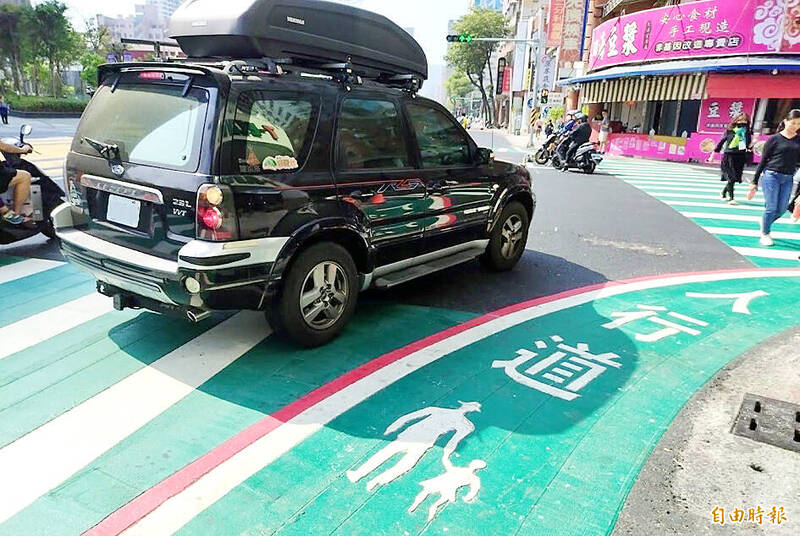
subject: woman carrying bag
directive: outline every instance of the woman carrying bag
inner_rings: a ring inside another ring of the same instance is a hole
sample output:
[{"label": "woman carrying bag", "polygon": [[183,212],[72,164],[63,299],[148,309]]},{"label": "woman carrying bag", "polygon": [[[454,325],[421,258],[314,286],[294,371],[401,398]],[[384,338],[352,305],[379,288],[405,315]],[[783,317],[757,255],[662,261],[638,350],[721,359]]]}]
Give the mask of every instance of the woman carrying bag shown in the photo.
[{"label": "woman carrying bag", "polygon": [[732,121],[724,135],[708,159],[709,163],[713,161],[714,153],[724,152],[721,163],[722,181],[727,183],[721,194],[722,200],[731,205],[737,205],[734,196],[735,183],[742,183],[742,179],[744,168],[750,157],[750,149],[752,142],[752,135],[749,117],[743,113],[738,116]]}]

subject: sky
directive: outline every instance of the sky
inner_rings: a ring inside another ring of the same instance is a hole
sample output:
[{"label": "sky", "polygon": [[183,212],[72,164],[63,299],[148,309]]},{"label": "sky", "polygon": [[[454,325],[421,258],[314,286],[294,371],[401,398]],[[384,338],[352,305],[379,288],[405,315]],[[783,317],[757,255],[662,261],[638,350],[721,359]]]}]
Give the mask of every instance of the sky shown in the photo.
[{"label": "sky", "polygon": [[[346,3],[377,12],[388,17],[403,28],[414,28],[414,35],[425,51],[430,65],[443,64],[446,51],[446,37],[449,20],[458,18],[467,12],[469,1],[465,0],[344,0],[340,3]],[[66,0],[65,4],[69,7],[70,16],[76,28],[83,29],[83,20],[92,19],[97,13],[112,16],[133,14],[135,3],[143,3],[143,0]]]}]

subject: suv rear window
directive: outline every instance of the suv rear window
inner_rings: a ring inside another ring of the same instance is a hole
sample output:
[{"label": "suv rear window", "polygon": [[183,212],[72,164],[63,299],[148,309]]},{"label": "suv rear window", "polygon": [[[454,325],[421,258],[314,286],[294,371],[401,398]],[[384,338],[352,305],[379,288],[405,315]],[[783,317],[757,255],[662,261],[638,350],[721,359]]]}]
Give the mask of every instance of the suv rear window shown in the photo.
[{"label": "suv rear window", "polygon": [[241,174],[258,174],[263,173],[294,172],[303,167],[313,141],[319,107],[317,98],[307,97],[297,94],[280,94],[272,92],[249,92],[241,95],[238,101],[232,135],[232,149],[236,171]]},{"label": "suv rear window", "polygon": [[102,86],[95,95],[85,113],[78,129],[74,151],[96,157],[98,153],[87,144],[80,141],[84,137],[119,146],[122,160],[126,162],[191,172],[197,171],[202,142],[203,128],[207,117],[209,101],[208,91],[201,89],[192,89],[184,96],[183,86],[120,84],[113,92],[109,86]]}]

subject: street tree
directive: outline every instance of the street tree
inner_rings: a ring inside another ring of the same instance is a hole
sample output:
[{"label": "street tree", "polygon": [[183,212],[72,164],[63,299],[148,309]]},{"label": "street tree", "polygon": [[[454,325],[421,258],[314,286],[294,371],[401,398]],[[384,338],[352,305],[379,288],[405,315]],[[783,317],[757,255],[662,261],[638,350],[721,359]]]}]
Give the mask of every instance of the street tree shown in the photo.
[{"label": "street tree", "polygon": [[454,71],[451,75],[445,82],[445,88],[449,99],[454,103],[458,100],[467,96],[474,88],[472,84],[464,73],[460,71]]},{"label": "street tree", "polygon": [[35,55],[47,62],[52,94],[55,98],[61,96],[62,89],[61,78],[61,66],[70,61],[74,61],[74,57],[80,42],[66,15],[67,6],[57,0],[48,0],[35,6],[29,20],[28,37]]},{"label": "street tree", "polygon": [[24,50],[24,24],[27,12],[31,11],[30,7],[25,5],[3,4],[0,8],[0,53],[7,62],[10,68],[13,80],[14,90],[19,94],[22,90],[22,82],[23,78],[22,69],[24,60],[23,56]]},{"label": "street tree", "polygon": [[92,53],[104,57],[110,52],[112,45],[112,38],[108,27],[104,25],[98,25],[94,19],[85,19],[86,30],[83,34],[87,50]]},{"label": "street tree", "polygon": [[[463,72],[471,84],[480,92],[483,104],[484,114],[488,123],[493,121],[494,98],[490,98],[487,90],[486,77],[487,71],[489,78],[489,87],[494,85],[492,71],[490,63],[491,55],[498,46],[497,42],[474,41],[470,43],[453,43],[449,48],[446,58],[447,63],[457,70]],[[468,34],[474,37],[485,38],[506,38],[512,33],[507,20],[500,12],[480,7],[473,7],[470,12],[456,21],[454,25],[455,32],[459,34]]]}]

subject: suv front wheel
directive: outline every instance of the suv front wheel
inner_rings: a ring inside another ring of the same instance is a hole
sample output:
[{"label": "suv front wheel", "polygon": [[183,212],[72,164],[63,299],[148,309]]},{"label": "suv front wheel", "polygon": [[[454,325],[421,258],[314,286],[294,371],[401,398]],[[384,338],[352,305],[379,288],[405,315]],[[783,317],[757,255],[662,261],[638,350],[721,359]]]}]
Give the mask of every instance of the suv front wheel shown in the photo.
[{"label": "suv front wheel", "polygon": [[525,250],[528,235],[530,218],[527,211],[523,205],[516,201],[512,201],[503,210],[491,234],[490,241],[485,252],[480,259],[486,267],[495,271],[509,271],[516,266]]},{"label": "suv front wheel", "polygon": [[331,242],[323,242],[309,247],[298,255],[285,274],[283,290],[267,315],[272,327],[279,333],[306,347],[314,347],[326,344],[338,335],[351,318],[355,309],[358,291],[357,269],[351,256],[343,247]]}]

